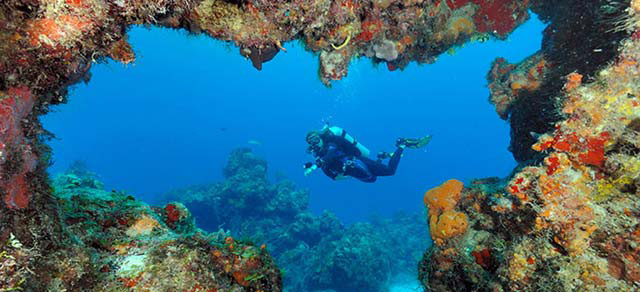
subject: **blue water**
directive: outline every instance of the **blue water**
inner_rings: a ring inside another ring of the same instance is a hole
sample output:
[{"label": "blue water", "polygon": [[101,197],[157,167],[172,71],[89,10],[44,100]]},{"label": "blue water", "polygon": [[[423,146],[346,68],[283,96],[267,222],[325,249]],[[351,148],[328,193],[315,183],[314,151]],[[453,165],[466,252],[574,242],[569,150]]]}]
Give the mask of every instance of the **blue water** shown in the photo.
[{"label": "blue water", "polygon": [[[364,58],[353,61],[347,78],[326,89],[317,78],[318,57],[306,52],[298,42],[286,43],[287,53],[280,53],[259,72],[232,45],[176,30],[132,28],[129,35],[137,56],[136,64],[125,66],[115,62],[93,65],[91,83],[74,87],[69,97],[69,102],[43,118],[44,126],[59,138],[49,143],[53,147],[55,164],[49,169],[52,174],[63,171],[73,160],[81,160],[102,177],[107,188],[125,190],[144,200],[153,202],[161,193],[173,188],[221,180],[223,167],[229,152],[239,146],[250,147],[268,160],[272,177],[285,176],[311,191],[311,210],[318,213],[327,208],[346,222],[363,220],[374,214],[387,215],[401,210],[414,211],[423,209],[422,198],[425,191],[453,177],[467,182],[477,177],[506,176],[516,164],[508,150],[509,125],[500,119],[489,102],[485,76],[493,59],[502,55],[512,62],[520,61],[540,48],[543,24],[534,17],[515,31],[508,40],[466,44],[452,55],[444,55],[433,65],[412,64],[403,71],[389,72],[384,65],[376,67]],[[395,177],[381,177],[375,184],[366,184],[355,180],[332,181],[319,171],[308,177],[303,177],[302,164],[312,159],[306,152],[305,136],[308,130],[321,128],[324,121],[343,127],[375,153],[382,150],[392,151],[395,138],[434,135],[431,144],[423,150],[406,150]]]}]

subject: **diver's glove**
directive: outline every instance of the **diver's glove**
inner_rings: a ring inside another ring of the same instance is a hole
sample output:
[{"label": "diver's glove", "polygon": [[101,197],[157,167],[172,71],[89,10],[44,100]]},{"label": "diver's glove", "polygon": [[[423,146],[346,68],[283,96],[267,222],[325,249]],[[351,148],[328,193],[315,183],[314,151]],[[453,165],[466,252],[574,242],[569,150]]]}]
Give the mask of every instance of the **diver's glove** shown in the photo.
[{"label": "diver's glove", "polygon": [[304,167],[304,175],[307,176],[313,172],[314,170],[318,168],[319,167],[315,164],[310,162],[306,162],[308,163],[305,163],[303,167]]}]

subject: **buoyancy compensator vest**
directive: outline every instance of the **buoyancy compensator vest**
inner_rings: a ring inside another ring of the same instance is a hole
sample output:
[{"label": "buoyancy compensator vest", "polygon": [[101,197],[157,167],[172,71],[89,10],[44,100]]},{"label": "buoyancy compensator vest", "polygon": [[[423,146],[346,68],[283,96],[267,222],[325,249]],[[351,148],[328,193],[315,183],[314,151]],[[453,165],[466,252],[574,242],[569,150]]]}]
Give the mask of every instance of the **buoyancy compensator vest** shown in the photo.
[{"label": "buoyancy compensator vest", "polygon": [[[346,152],[351,152],[358,156],[369,157],[370,152],[367,148],[350,135],[343,129],[339,127],[335,126],[331,126],[325,125],[321,131],[322,135],[328,140],[337,142],[342,146],[346,148]],[[339,143],[340,139],[344,143]]]}]

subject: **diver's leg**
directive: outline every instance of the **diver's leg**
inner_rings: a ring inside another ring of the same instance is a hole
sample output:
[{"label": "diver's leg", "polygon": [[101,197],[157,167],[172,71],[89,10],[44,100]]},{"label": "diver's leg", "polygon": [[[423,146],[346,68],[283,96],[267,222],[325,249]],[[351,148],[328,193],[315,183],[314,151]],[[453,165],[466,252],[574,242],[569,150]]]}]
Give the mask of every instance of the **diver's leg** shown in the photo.
[{"label": "diver's leg", "polygon": [[347,164],[345,171],[345,175],[351,176],[361,181],[366,182],[376,182],[376,175],[370,170],[369,163],[371,162],[376,163],[373,160],[366,158],[368,160],[366,161],[361,158],[357,158],[353,160],[352,159],[351,163]]},{"label": "diver's leg", "polygon": [[395,174],[397,168],[404,149],[403,147],[397,147],[397,148],[391,157],[391,158],[388,164],[388,168],[392,171],[391,175],[394,174]]},{"label": "diver's leg", "polygon": [[366,166],[366,167],[373,176],[385,176],[393,174],[389,170],[388,166],[378,161],[375,161],[371,159],[365,157],[361,157],[359,158]]},{"label": "diver's leg", "polygon": [[360,160],[365,163],[370,172],[375,176],[389,176],[394,175],[398,166],[402,153],[404,149],[402,147],[398,147],[393,154],[390,159],[388,165],[385,165],[380,162],[372,160],[367,158],[361,157]]}]

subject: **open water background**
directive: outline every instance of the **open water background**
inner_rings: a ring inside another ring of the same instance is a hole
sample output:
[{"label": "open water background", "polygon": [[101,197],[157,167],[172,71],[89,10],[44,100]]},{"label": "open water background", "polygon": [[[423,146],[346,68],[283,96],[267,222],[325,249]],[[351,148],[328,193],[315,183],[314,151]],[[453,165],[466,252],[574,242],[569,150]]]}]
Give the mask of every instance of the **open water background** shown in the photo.
[{"label": "open water background", "polygon": [[[445,54],[433,65],[418,65],[413,63],[403,71],[389,72],[384,64],[376,67],[366,58],[354,60],[346,78],[327,89],[317,78],[318,57],[305,51],[299,42],[284,44],[288,51],[280,53],[259,72],[229,44],[175,30],[135,27],[128,33],[138,59],[128,66],[111,61],[106,64],[93,64],[91,83],[74,86],[68,102],[43,118],[44,126],[59,137],[49,143],[53,147],[55,164],[50,168],[51,175],[63,171],[72,161],[81,160],[100,176],[108,189],[125,190],[152,204],[164,191],[193,184],[222,180],[222,169],[231,150],[238,147],[249,147],[268,160],[271,178],[287,177],[311,192],[310,207],[315,214],[327,208],[346,223],[364,220],[373,215],[387,216],[399,211],[423,211],[422,197],[425,191],[452,177],[467,182],[474,178],[508,175],[516,164],[507,149],[509,141],[509,125],[498,117],[488,99],[486,75],[495,57],[504,57],[516,63],[540,49],[543,24],[534,16],[504,41],[475,42],[456,49],[453,55]],[[355,180],[331,181],[319,170],[309,177],[303,177],[302,164],[313,159],[306,152],[305,134],[310,130],[321,128],[324,121],[342,127],[371,150],[373,155],[382,150],[393,151],[395,138],[434,135],[431,144],[423,150],[407,150],[394,177],[380,177],[375,184],[365,184]]]}]

